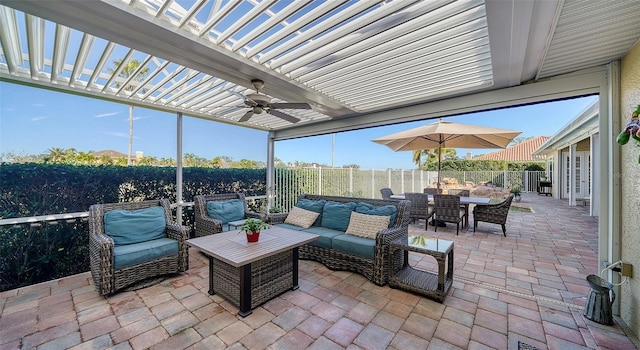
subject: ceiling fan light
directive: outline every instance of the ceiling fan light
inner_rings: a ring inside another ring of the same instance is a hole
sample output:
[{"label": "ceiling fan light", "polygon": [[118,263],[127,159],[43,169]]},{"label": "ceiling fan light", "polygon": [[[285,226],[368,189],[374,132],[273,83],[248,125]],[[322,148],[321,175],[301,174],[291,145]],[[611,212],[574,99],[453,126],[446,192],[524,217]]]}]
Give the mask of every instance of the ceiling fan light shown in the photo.
[{"label": "ceiling fan light", "polygon": [[263,112],[263,108],[259,107],[260,106],[256,106],[254,107],[253,108],[253,112],[256,114],[261,114]]}]

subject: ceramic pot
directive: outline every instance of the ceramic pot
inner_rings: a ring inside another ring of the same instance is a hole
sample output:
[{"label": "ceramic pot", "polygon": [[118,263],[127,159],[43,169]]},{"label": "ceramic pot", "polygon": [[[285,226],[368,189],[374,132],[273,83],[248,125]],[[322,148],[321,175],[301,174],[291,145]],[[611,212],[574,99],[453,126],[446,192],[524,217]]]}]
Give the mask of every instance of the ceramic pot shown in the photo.
[{"label": "ceramic pot", "polygon": [[247,241],[250,242],[257,242],[259,238],[260,232],[261,231],[257,231],[250,234],[246,233]]}]

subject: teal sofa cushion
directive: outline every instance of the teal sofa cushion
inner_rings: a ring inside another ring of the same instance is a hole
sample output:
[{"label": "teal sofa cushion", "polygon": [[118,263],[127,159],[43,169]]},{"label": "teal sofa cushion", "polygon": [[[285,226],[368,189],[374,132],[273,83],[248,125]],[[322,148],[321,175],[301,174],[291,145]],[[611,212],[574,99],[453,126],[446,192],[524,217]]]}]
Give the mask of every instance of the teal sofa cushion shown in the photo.
[{"label": "teal sofa cushion", "polygon": [[345,232],[349,224],[351,213],[357,206],[355,202],[342,203],[330,201],[326,202],[323,211],[321,225],[323,227]]},{"label": "teal sofa cushion", "polygon": [[288,224],[282,223],[284,224],[278,224],[274,225],[276,226],[288,229],[299,231],[303,230],[304,228],[302,227],[290,224]]},{"label": "teal sofa cushion", "polygon": [[177,255],[179,248],[178,241],[167,238],[162,238],[140,243],[117,246],[114,247],[114,269],[120,269],[151,261],[160,258],[170,256]]},{"label": "teal sofa cushion", "polygon": [[369,203],[361,202],[357,204],[355,211],[362,214],[384,216],[390,216],[389,229],[395,225],[395,221],[397,213],[397,207],[392,205],[379,206],[375,206]]},{"label": "teal sofa cushion", "polygon": [[330,249],[332,246],[332,238],[343,234],[343,232],[338,231],[322,227],[315,227],[311,227],[303,230],[305,232],[315,234],[320,236],[317,239],[307,244],[311,245]]},{"label": "teal sofa cushion", "polygon": [[222,224],[226,224],[233,221],[241,220],[245,218],[244,205],[243,201],[239,199],[230,199],[232,200],[218,201],[207,201],[206,206],[207,213],[210,218],[220,220]]},{"label": "teal sofa cushion", "polygon": [[296,206],[303,209],[315,212],[320,214],[312,226],[321,226],[322,215],[323,209],[326,202],[325,200],[317,200],[301,199],[297,202]]},{"label": "teal sofa cushion", "polygon": [[153,207],[131,211],[127,210],[115,210],[109,211],[104,215],[105,231],[113,240],[115,246],[134,244],[148,241],[165,237],[166,223],[165,212],[163,207]]},{"label": "teal sofa cushion", "polygon": [[332,248],[336,250],[355,255],[365,258],[370,259],[374,259],[375,253],[375,249],[376,241],[373,239],[365,238],[352,235],[342,234],[332,238]]}]

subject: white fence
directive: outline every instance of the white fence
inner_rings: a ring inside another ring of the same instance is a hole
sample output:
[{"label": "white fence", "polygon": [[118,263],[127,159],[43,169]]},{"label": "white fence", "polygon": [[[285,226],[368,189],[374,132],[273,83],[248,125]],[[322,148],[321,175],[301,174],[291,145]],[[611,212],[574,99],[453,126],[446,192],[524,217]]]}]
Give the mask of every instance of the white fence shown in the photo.
[{"label": "white fence", "polygon": [[[423,188],[433,185],[437,182],[437,172],[433,171],[407,170],[381,170],[373,169],[367,170],[348,168],[307,168],[299,169],[277,168],[275,178],[275,193],[274,206],[287,211],[296,203],[298,195],[305,193],[325,195],[347,196],[367,198],[381,198],[380,189],[386,187],[391,188],[394,193],[415,192],[422,192]],[[546,172],[540,171],[441,171],[441,180],[447,178],[454,178],[462,185],[468,183],[478,184],[483,183],[490,183],[497,187],[520,188],[522,192],[533,192],[537,191],[539,179]]]}]

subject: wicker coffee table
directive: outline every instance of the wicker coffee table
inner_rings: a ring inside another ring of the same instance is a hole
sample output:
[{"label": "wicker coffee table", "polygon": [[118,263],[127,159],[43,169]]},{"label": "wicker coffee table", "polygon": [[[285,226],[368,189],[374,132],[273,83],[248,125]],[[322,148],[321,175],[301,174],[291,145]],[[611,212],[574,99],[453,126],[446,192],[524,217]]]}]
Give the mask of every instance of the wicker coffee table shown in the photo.
[{"label": "wicker coffee table", "polygon": [[[453,282],[454,254],[454,243],[450,241],[419,236],[408,236],[408,238],[401,238],[390,243],[390,261],[394,261],[394,254],[404,253],[404,262],[400,267],[391,268],[389,282],[390,286],[417,293],[434,299],[440,302],[444,301],[444,299]],[[408,252],[411,251],[433,256],[436,260],[438,265],[438,273],[436,274],[427,271],[416,269],[409,265]]]},{"label": "wicker coffee table", "polygon": [[259,241],[255,243],[248,243],[245,234],[237,230],[210,235],[187,240],[187,244],[200,250],[209,257],[209,295],[218,294],[239,308],[239,316],[246,317],[252,313],[252,309],[263,303],[288,290],[294,290],[298,288],[298,247],[316,239],[318,235],[272,226],[272,228],[261,232]]}]

